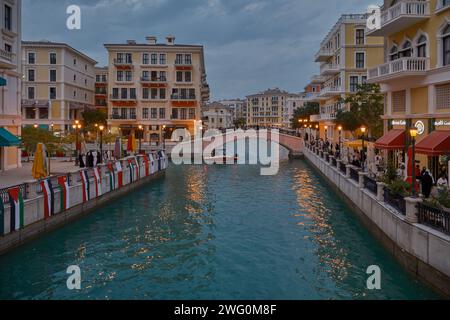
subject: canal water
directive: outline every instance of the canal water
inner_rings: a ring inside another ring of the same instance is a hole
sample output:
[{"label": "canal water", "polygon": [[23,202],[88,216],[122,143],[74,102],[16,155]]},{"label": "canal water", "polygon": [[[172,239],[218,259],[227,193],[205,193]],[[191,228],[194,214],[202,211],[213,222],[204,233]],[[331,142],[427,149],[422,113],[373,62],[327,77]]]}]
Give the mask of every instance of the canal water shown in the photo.
[{"label": "canal water", "polygon": [[[165,177],[141,188],[74,223],[45,236],[0,258],[0,299],[421,299],[440,298],[435,293],[409,276],[377,242],[346,206],[304,161],[284,161],[277,176],[261,177],[257,166],[200,166],[170,167]],[[82,290],[68,291],[66,269],[71,265],[79,265],[82,273]],[[367,275],[366,270],[371,264],[381,267],[381,290],[371,291],[366,288]]]}]

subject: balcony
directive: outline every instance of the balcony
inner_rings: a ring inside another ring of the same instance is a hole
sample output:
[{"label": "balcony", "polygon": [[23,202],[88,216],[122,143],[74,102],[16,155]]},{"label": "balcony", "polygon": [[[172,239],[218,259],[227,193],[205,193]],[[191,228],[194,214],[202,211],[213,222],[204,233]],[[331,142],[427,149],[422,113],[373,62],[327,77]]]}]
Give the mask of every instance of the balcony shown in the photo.
[{"label": "balcony", "polygon": [[323,64],[321,67],[321,75],[324,76],[331,76],[339,73],[340,71],[340,69],[338,65],[334,64]]},{"label": "balcony", "polygon": [[109,120],[137,120],[137,118],[136,114],[127,115],[113,114],[109,116]]},{"label": "balcony", "polygon": [[331,97],[343,94],[345,93],[345,90],[340,86],[331,86],[329,87],[323,87],[319,95],[321,97]]},{"label": "balcony", "polygon": [[133,65],[133,64],[132,60],[122,59],[117,59],[117,58],[113,60],[115,66],[118,67],[132,67]]},{"label": "balcony", "polygon": [[196,99],[196,95],[173,95],[175,94],[171,95],[171,100],[176,101],[195,101]]},{"label": "balcony", "polygon": [[379,29],[371,30],[367,32],[367,36],[388,36],[406,29],[411,26],[430,18],[430,1],[406,1],[404,0],[381,12],[381,28]]},{"label": "balcony", "polygon": [[16,69],[17,67],[16,63],[15,58],[16,55],[14,53],[6,51],[7,50],[0,49],[0,68],[5,69]]},{"label": "balcony", "polygon": [[322,99],[319,92],[310,92],[305,94],[304,99],[305,101],[312,102],[322,100]]},{"label": "balcony", "polygon": [[323,76],[319,75],[316,75],[311,78],[311,84],[321,84],[325,82],[326,80],[327,79]]},{"label": "balcony", "polygon": [[325,62],[329,60],[334,54],[333,50],[329,49],[320,49],[319,52],[316,53],[315,58],[315,62]]},{"label": "balcony", "polygon": [[165,83],[167,82],[167,78],[165,77],[141,77],[140,82],[141,80],[141,83],[151,84],[155,83],[156,84],[161,83]]},{"label": "balcony", "polygon": [[406,58],[402,58],[379,66],[368,71],[368,81],[372,83],[379,83],[388,82],[392,80],[397,80],[404,77],[417,76],[424,76],[429,69],[429,58],[422,58],[408,57]]}]

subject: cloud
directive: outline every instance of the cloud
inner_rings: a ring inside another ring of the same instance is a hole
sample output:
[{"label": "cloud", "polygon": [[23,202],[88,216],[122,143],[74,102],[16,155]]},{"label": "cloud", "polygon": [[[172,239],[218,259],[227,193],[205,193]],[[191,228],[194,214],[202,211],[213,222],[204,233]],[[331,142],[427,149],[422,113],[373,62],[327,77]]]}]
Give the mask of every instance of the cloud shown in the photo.
[{"label": "cloud", "polygon": [[[318,67],[313,60],[314,55],[324,37],[343,13],[361,13],[374,1],[360,0],[329,0],[325,1],[303,0],[58,0],[23,0],[23,38],[29,40],[39,40],[43,39],[66,42],[94,58],[102,65],[106,63],[107,58],[103,43],[122,43],[129,39],[143,42],[146,35],[154,35],[161,39],[170,34],[175,34],[178,43],[205,45],[206,65],[213,99],[239,97],[274,86],[295,92],[300,92],[312,76],[318,72]],[[82,9],[82,31],[68,31],[64,24],[67,18],[66,7],[72,4],[79,4]]]}]

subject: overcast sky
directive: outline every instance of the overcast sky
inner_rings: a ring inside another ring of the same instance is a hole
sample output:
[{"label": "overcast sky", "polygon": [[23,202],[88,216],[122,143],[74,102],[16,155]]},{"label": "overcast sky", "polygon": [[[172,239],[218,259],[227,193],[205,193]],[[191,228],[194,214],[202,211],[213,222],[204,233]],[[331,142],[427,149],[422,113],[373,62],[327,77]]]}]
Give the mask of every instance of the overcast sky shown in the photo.
[{"label": "overcast sky", "polygon": [[[383,1],[357,0],[99,0],[23,0],[23,40],[44,40],[65,42],[95,59],[102,65],[106,64],[107,57],[103,43],[122,43],[129,39],[144,43],[146,35],[155,35],[162,42],[168,34],[176,35],[176,43],[189,44],[201,44],[205,46],[206,64],[208,80],[211,87],[211,99],[237,98],[272,87],[278,87],[293,92],[300,92],[312,76],[318,72],[318,66],[313,62],[313,58],[323,38],[343,13],[364,13],[369,4]],[[82,12],[82,29],[78,31],[69,31],[66,27],[66,7],[72,4],[80,5]]]}]

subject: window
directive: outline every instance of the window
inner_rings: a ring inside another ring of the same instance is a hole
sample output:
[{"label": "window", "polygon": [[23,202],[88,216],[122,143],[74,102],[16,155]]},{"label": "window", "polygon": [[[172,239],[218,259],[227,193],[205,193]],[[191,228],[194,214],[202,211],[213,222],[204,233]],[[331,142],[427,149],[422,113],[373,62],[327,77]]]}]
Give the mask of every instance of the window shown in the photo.
[{"label": "window", "polygon": [[100,75],[96,75],[96,82],[100,82]]},{"label": "window", "polygon": [[12,46],[9,44],[5,43],[5,51],[8,52],[12,52]]},{"label": "window", "polygon": [[183,72],[179,71],[177,71],[176,76],[176,81],[179,82],[183,82]]},{"label": "window", "polygon": [[55,65],[57,62],[56,53],[50,53],[49,57],[50,63],[50,64]]},{"label": "window", "polygon": [[436,86],[436,108],[439,110],[445,109],[449,109],[450,107],[450,84],[446,84],[444,85]]},{"label": "window", "polygon": [[76,66],[77,62],[77,60],[75,58],[73,61],[73,65]]},{"label": "window", "polygon": [[159,118],[161,119],[165,119],[166,117],[166,112],[165,108],[160,108],[159,111]]},{"label": "window", "polygon": [[151,108],[151,119],[157,119],[158,113],[158,109],[156,108]]},{"label": "window", "polygon": [[33,106],[33,108],[25,108],[26,112],[25,110],[25,115],[26,119],[35,119],[36,117],[36,110]]},{"label": "window", "polygon": [[121,91],[121,98],[124,99],[128,99],[128,92],[127,88],[122,88]]},{"label": "window", "polygon": [[187,71],[189,72],[185,72],[185,82],[190,82],[192,81],[192,77],[191,72]]},{"label": "window", "polygon": [[449,24],[443,32],[443,65],[445,66],[450,65],[450,26]]},{"label": "window", "polygon": [[160,98],[161,100],[165,100],[166,98],[166,89],[164,88],[160,88]]},{"label": "window", "polygon": [[359,45],[364,45],[365,43],[365,30],[363,29],[356,29],[356,44]]},{"label": "window", "polygon": [[178,119],[178,109],[174,108],[173,110],[172,108],[172,114],[171,118],[174,119]]},{"label": "window", "polygon": [[49,96],[50,100],[55,100],[56,98],[56,87],[50,87],[49,92]]},{"label": "window", "polygon": [[410,41],[406,41],[403,45],[400,51],[399,52],[399,58],[407,57],[411,57],[412,55],[412,46]]},{"label": "window", "polygon": [[119,88],[113,88],[113,92],[112,96],[113,94],[113,99],[118,99],[119,97]]},{"label": "window", "polygon": [[160,65],[166,65],[166,54],[160,54]]},{"label": "window", "polygon": [[426,57],[427,55],[427,38],[423,35],[421,36],[420,36],[417,42],[417,57]]},{"label": "window", "polygon": [[156,99],[158,98],[158,89],[156,88],[151,88],[151,99],[155,100]]},{"label": "window", "polygon": [[192,55],[190,54],[185,54],[185,58],[184,63],[187,65],[191,65],[192,63]]},{"label": "window", "polygon": [[126,53],[125,56],[125,62],[128,64],[132,64],[132,54],[130,53]]},{"label": "window", "polygon": [[136,99],[136,88],[130,88],[130,99]]},{"label": "window", "polygon": [[4,25],[5,29],[9,30],[10,32],[12,29],[12,9],[10,6],[6,5],[4,7],[5,10],[4,15]]},{"label": "window", "polygon": [[190,108],[189,111],[189,119],[191,119],[191,120],[196,118],[196,109],[194,108]]},{"label": "window", "polygon": [[132,80],[132,72],[130,71],[126,71],[125,75],[126,77],[126,79],[124,79],[128,82],[131,82]]},{"label": "window", "polygon": [[31,64],[35,64],[36,60],[36,53],[32,52],[29,52],[28,55],[28,63]]},{"label": "window", "polygon": [[56,75],[56,70],[51,70],[49,71],[50,75],[49,73],[49,78],[50,82],[56,82],[57,74]]},{"label": "window", "polygon": [[118,82],[122,82],[124,79],[124,72],[122,71],[117,71],[117,80]]},{"label": "window", "polygon": [[392,111],[395,112],[405,112],[406,110],[406,91],[398,91],[392,93]]},{"label": "window", "polygon": [[28,99],[35,99],[35,88],[33,87],[28,87],[27,90],[27,95]]},{"label": "window", "polygon": [[391,48],[389,56],[390,60],[390,61],[394,61],[398,59],[398,47],[395,45]]},{"label": "window", "polygon": [[361,82],[362,84],[366,84],[367,82],[367,76],[362,76],[361,78]]},{"label": "window", "polygon": [[160,81],[163,82],[167,81],[166,72],[167,71],[160,71]]},{"label": "window", "polygon": [[149,99],[149,88],[143,88],[142,94],[142,98],[145,99]]},{"label": "window", "polygon": [[148,108],[143,108],[142,115],[143,113],[143,119],[148,119],[149,115],[149,111]]},{"label": "window", "polygon": [[350,76],[350,92],[356,92],[358,87],[358,76]]},{"label": "window", "polygon": [[176,54],[176,57],[175,64],[179,65],[183,63],[183,55],[181,54]]},{"label": "window", "polygon": [[356,68],[359,68],[364,69],[365,67],[365,54],[363,53],[356,53],[356,59],[355,64]]},{"label": "window", "polygon": [[142,62],[144,65],[148,65],[149,63],[149,54],[145,53],[143,55]]},{"label": "window", "polygon": [[28,72],[28,81],[34,82],[35,80],[35,70],[33,69],[29,69]]},{"label": "window", "polygon": [[151,54],[151,64],[154,65],[158,64],[158,55],[156,53],[152,53],[154,54]]}]

